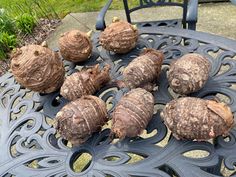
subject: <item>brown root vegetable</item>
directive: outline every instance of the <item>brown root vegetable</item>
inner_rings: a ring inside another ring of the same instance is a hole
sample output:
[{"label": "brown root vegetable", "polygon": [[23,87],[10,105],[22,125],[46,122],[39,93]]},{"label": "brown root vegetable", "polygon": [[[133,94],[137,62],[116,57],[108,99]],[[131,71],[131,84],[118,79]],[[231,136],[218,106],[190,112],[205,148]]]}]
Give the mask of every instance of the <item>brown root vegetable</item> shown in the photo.
[{"label": "brown root vegetable", "polygon": [[187,54],[182,57],[170,65],[170,69],[168,75],[168,79],[170,86],[173,90],[175,92],[181,94],[188,94],[199,90],[203,87],[207,80],[209,76],[210,66],[211,68],[210,63],[207,59],[202,56],[198,54]]},{"label": "brown root vegetable", "polygon": [[153,49],[145,49],[143,53],[140,56],[136,58],[131,62],[130,62],[128,66],[124,69],[123,74],[124,80],[123,78],[124,84],[124,85],[130,88],[142,87],[145,88],[147,84],[150,85],[149,83],[153,82],[157,79],[161,72],[161,68],[164,58],[164,54],[160,51]]},{"label": "brown root vegetable", "polygon": [[80,62],[88,60],[88,59],[91,55],[92,51],[92,44],[90,38],[89,33],[84,33],[78,30],[72,30],[72,31],[64,33],[60,39],[59,40],[59,46],[60,52],[63,58],[66,60],[73,62]]},{"label": "brown root vegetable", "polygon": [[145,129],[152,117],[154,108],[154,99],[153,95],[149,92],[143,89],[139,88],[132,90],[122,97],[115,109],[112,115],[112,134],[115,134],[118,138],[122,139],[126,137],[134,137],[142,133],[143,130]]},{"label": "brown root vegetable", "polygon": [[220,135],[228,135],[228,134],[234,123],[233,115],[229,107],[225,103],[221,103],[211,100],[206,100],[198,98],[188,97],[180,98],[176,100],[172,100],[171,102],[167,104],[161,114],[161,116],[167,126],[172,132],[174,137],[178,139],[190,139],[194,140],[195,139],[199,141],[206,140],[216,137]]},{"label": "brown root vegetable", "polygon": [[66,78],[61,88],[60,93],[63,97],[69,100],[74,100],[84,95],[88,95],[93,94],[98,90],[105,84],[110,81],[109,71],[110,69],[109,65],[106,65],[101,71],[99,68],[99,64],[96,65],[88,69],[85,69],[79,72],[77,72]]},{"label": "brown root vegetable", "polygon": [[63,64],[57,53],[45,47],[38,45],[28,45],[16,50],[12,55],[11,62],[11,69],[14,76],[17,82],[18,82],[23,86],[29,89],[37,92],[46,93],[50,93],[55,91],[60,88],[63,83],[64,79],[65,72]]},{"label": "brown root vegetable", "polygon": [[138,32],[137,27],[132,25],[127,22],[119,20],[118,18],[114,18],[113,21],[113,23],[108,26],[101,34],[99,39],[100,43],[103,47],[104,48],[109,51],[113,51],[114,53],[123,54],[128,52],[134,48],[135,48],[138,38]]},{"label": "brown root vegetable", "polygon": [[100,131],[102,126],[108,121],[108,117],[105,102],[99,98],[94,96],[88,95],[89,96],[84,96],[72,102],[71,102],[65,106],[58,112],[56,116],[56,120],[55,127],[63,138],[69,141],[74,145],[78,145],[84,143],[92,134],[92,133]]}]

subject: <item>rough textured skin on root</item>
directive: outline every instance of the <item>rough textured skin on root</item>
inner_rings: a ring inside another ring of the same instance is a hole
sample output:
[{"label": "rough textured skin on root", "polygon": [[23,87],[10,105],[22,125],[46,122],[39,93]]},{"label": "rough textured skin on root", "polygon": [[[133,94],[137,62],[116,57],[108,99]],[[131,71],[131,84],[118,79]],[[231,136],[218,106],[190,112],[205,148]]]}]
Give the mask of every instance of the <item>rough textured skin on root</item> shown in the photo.
[{"label": "rough textured skin on root", "polygon": [[63,58],[66,60],[73,62],[80,62],[88,60],[91,55],[92,51],[92,43],[88,35],[78,30],[73,30],[63,34],[59,40],[59,46],[60,52]]},{"label": "rough textured skin on root", "polygon": [[139,88],[132,90],[122,97],[115,109],[112,115],[112,133],[114,133],[118,138],[122,139],[126,137],[134,137],[138,135],[145,129],[152,117],[154,108],[154,98],[151,93],[150,93],[143,89]]},{"label": "rough textured skin on root", "polygon": [[63,83],[64,79],[65,72],[64,68],[63,63],[60,59],[57,53],[45,47],[38,45],[27,45],[18,49],[12,54],[11,61],[11,69],[14,76],[17,82],[18,82],[23,86],[31,90],[42,93],[50,93],[55,91],[59,89]]},{"label": "rough textured skin on root", "polygon": [[202,56],[198,54],[187,54],[185,55],[179,59],[171,63],[168,75],[168,79],[170,86],[173,90],[175,92],[181,94],[187,94],[198,91],[199,90],[203,87],[208,79],[211,66],[210,67],[210,62],[205,58]]},{"label": "rough textured skin on root", "polygon": [[168,128],[172,131],[173,135],[178,139],[206,140],[216,137],[220,135],[227,135],[232,127],[234,123],[233,115],[230,109],[227,105],[213,101],[205,100],[198,98],[188,97],[180,98],[176,100],[172,100],[171,102],[166,105],[161,114],[161,116]]},{"label": "rough textured skin on root", "polygon": [[63,97],[69,100],[74,100],[84,95],[89,95],[93,94],[97,91],[104,85],[110,81],[109,71],[111,66],[107,65],[101,70],[99,69],[99,65],[98,64],[92,67],[73,74],[65,79],[65,81],[61,88],[60,93]]},{"label": "rough textured skin on root", "polygon": [[102,126],[108,121],[108,117],[105,102],[99,98],[94,96],[88,95],[89,96],[84,96],[79,99],[76,100],[71,102],[65,106],[57,113],[56,118],[56,122],[55,127],[63,138],[70,141],[73,145],[78,145],[85,142],[94,132],[100,131]]},{"label": "rough textured skin on root", "polygon": [[234,122],[233,115],[231,111],[229,106],[228,106],[224,103],[220,103],[215,101],[209,100],[208,99],[207,104],[208,109],[212,111],[216,114],[221,118],[224,120],[225,124],[229,127],[233,126]]},{"label": "rough textured skin on root", "polygon": [[143,53],[138,57],[133,60],[124,70],[123,73],[125,85],[130,88],[135,88],[140,87],[153,82],[158,78],[161,72],[161,68],[164,58],[164,54],[160,51],[153,49],[145,49]]},{"label": "rough textured skin on root", "polygon": [[123,21],[117,20],[119,21],[115,21],[106,28],[101,34],[99,39],[100,43],[106,50],[121,54],[127,53],[135,47],[138,40],[138,32],[137,28],[134,28],[134,26],[125,21]]}]

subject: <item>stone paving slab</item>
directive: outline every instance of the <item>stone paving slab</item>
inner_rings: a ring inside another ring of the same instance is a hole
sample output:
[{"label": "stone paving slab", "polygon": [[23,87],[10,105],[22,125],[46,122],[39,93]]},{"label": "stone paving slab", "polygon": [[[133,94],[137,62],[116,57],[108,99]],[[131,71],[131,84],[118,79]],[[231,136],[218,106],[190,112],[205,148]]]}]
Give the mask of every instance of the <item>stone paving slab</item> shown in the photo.
[{"label": "stone paving slab", "polygon": [[63,19],[62,20],[62,24],[56,28],[56,30],[52,33],[50,35],[47,40],[48,46],[51,48],[57,48],[58,44],[58,40],[63,33],[73,29],[78,29],[82,31],[88,31],[91,29],[82,24],[77,20],[79,19],[74,18],[69,14]]}]

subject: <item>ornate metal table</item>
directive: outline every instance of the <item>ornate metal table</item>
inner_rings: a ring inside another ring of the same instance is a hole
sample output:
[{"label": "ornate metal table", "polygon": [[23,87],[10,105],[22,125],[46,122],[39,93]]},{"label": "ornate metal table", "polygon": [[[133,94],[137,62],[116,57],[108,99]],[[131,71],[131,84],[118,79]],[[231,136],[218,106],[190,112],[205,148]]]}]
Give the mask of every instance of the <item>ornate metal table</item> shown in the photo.
[{"label": "ornate metal table", "polygon": [[[25,177],[34,176],[86,176],[93,177],[112,176],[116,177],[139,176],[165,177],[169,176],[194,177],[222,176],[222,170],[233,176],[236,162],[236,129],[232,130],[229,137],[219,137],[215,140],[206,142],[184,141],[178,141],[172,137],[160,118],[160,111],[165,104],[177,96],[168,87],[166,76],[169,64],[172,60],[190,52],[197,52],[207,57],[212,64],[210,77],[204,88],[191,96],[206,98],[218,96],[229,104],[234,114],[236,110],[236,61],[236,41],[203,33],[171,28],[164,28],[154,29],[150,28],[140,32],[140,38],[136,49],[125,55],[116,55],[106,51],[99,46],[98,39],[99,34],[95,34],[93,38],[94,47],[92,56],[88,62],[77,65],[65,61],[65,65],[68,75],[85,65],[102,64],[107,63],[111,65],[111,74],[113,79],[121,79],[121,69],[140,53],[144,47],[148,47],[163,50],[165,57],[163,69],[157,84],[159,88],[154,92],[156,107],[156,111],[144,134],[139,137],[116,142],[112,142],[109,136],[109,129],[105,129],[100,133],[95,134],[83,145],[72,148],[67,141],[60,138],[52,126],[52,121],[58,110],[68,102],[60,96],[58,92],[45,95],[31,92],[17,84],[10,73],[0,77],[0,176],[8,177],[13,176]],[[124,89],[120,90],[113,85],[108,85],[96,94],[107,102],[110,114],[120,97],[128,90]],[[77,161],[87,161],[81,158],[83,153],[91,154],[92,158],[79,173],[74,166]]]}]

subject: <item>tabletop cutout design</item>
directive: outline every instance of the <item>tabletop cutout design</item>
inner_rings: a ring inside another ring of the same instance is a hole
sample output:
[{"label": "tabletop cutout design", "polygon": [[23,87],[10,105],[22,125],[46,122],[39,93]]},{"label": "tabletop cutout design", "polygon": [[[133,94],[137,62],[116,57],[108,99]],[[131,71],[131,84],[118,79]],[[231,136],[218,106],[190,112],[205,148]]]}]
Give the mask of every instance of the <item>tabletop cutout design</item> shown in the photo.
[{"label": "tabletop cutout design", "polygon": [[[137,47],[126,55],[117,55],[111,52],[104,50],[98,43],[98,34],[95,34],[93,40],[93,52],[91,58],[87,61],[78,65],[65,61],[65,67],[68,76],[84,66],[89,66],[99,63],[101,67],[108,63],[111,67],[111,74],[113,79],[122,79],[121,70],[141,52],[143,48],[152,48],[162,50],[165,56],[164,65],[157,85],[158,89],[154,92],[156,108],[156,112],[148,126],[144,136],[126,139],[115,143],[110,141],[109,134],[109,129],[105,129],[100,133],[95,134],[84,144],[80,146],[71,148],[68,142],[59,137],[52,125],[55,115],[68,101],[61,97],[58,92],[50,94],[43,94],[35,93],[23,88],[14,80],[13,76],[9,73],[0,78],[0,166],[0,176],[8,177],[15,176],[23,177],[38,176],[53,176],[57,177],[72,176],[89,176],[104,177],[108,175],[115,177],[138,176],[159,176],[163,177],[176,176],[186,177],[193,176],[200,177],[221,176],[220,167],[223,161],[227,170],[234,170],[236,161],[236,129],[232,130],[228,138],[219,137],[213,141],[206,142],[178,141],[171,136],[163,122],[160,118],[160,112],[163,106],[178,95],[174,94],[169,88],[166,76],[170,62],[188,53],[196,52],[205,56],[212,64],[210,77],[204,88],[197,92],[192,94],[192,96],[210,99],[214,97],[219,97],[228,103],[234,113],[236,110],[236,88],[234,84],[236,83],[236,68],[235,51],[226,48],[227,41],[217,46],[213,44],[213,41],[203,37],[197,32],[198,36],[194,39],[186,38],[184,33],[179,33],[169,30],[170,34],[155,31],[149,32],[141,31]],[[107,103],[110,114],[123,94],[127,92],[127,89],[120,90],[114,85],[109,85],[102,88],[97,94],[101,98]],[[91,154],[92,158],[81,172],[77,172],[73,167],[77,159],[79,159],[83,153]],[[192,157],[189,153],[199,151],[205,152],[203,157]]]}]

